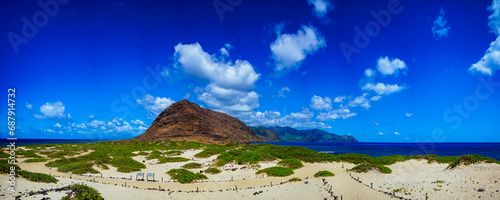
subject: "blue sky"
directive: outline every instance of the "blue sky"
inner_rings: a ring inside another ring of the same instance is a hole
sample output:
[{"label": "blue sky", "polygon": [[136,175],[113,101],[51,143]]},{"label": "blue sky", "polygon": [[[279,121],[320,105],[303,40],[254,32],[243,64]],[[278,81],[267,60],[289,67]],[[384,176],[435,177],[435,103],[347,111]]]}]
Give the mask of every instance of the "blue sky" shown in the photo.
[{"label": "blue sky", "polygon": [[[130,138],[143,133],[161,111],[176,101],[187,99],[204,107],[227,113],[252,126],[289,126],[301,129],[317,128],[341,135],[351,135],[363,142],[499,142],[500,82],[496,70],[500,68],[500,1],[418,1],[414,0],[346,1],[341,0],[253,1],[248,0],[232,1],[221,0],[209,1],[96,1],[43,0],[36,1],[9,1],[1,8],[2,25],[0,29],[5,38],[1,42],[2,64],[1,85],[6,97],[8,87],[16,87],[16,106],[17,138],[79,138],[88,139],[111,138]],[[7,137],[7,123],[0,125],[3,138]],[[6,117],[8,108],[6,104],[0,115]]]}]

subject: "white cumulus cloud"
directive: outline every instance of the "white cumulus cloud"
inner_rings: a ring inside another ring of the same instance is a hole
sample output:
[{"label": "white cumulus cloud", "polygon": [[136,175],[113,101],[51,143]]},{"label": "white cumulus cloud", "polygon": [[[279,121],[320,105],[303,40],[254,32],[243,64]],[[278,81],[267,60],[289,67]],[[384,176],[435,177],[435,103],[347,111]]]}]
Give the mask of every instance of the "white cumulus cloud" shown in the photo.
[{"label": "white cumulus cloud", "polygon": [[278,37],[275,41],[271,43],[270,47],[272,52],[272,56],[274,60],[276,65],[275,69],[276,71],[296,69],[299,68],[302,61],[305,60],[306,56],[315,52],[320,48],[325,47],[326,45],[325,39],[321,36],[315,28],[311,26],[304,26],[295,34],[281,34],[281,30],[277,30]]},{"label": "white cumulus cloud", "polygon": [[259,107],[259,96],[256,92],[252,91],[249,92],[223,88],[216,85],[210,84],[205,88],[203,93],[198,96],[198,101],[199,100],[205,103],[209,106],[217,110],[225,112],[235,112],[250,111],[258,107]]},{"label": "white cumulus cloud", "polygon": [[183,69],[186,73],[194,75],[200,78],[209,80],[212,83],[224,88],[240,90],[246,90],[254,88],[254,83],[260,78],[260,74],[256,73],[252,65],[247,60],[236,60],[234,63],[221,60],[218,60],[216,56],[210,55],[204,51],[199,43],[195,43],[193,44],[179,44],[174,47],[175,51],[174,56],[177,63],[181,65]]},{"label": "white cumulus cloud", "polygon": [[70,118],[70,116],[71,115],[63,113],[65,112],[65,107],[62,102],[58,101],[59,102],[48,103],[48,102],[41,106],[40,109],[41,115],[37,114],[33,115],[37,118],[43,119],[50,118],[66,118],[66,117]]},{"label": "white cumulus cloud", "polygon": [[499,34],[500,26],[500,0],[493,0],[491,5],[488,9],[493,12],[489,17],[489,24],[490,28],[497,36],[496,40],[490,43],[490,45],[485,54],[479,61],[473,64],[469,69],[470,72],[478,72],[489,76],[493,75],[496,70],[500,68],[500,38]]},{"label": "white cumulus cloud", "polygon": [[387,56],[385,57],[380,57],[377,61],[377,70],[382,74],[386,76],[389,75],[397,75],[398,71],[407,69],[407,66],[405,62],[397,58],[390,60]]},{"label": "white cumulus cloud", "polygon": [[148,112],[148,117],[151,118],[155,118],[164,110],[169,106],[174,103],[176,102],[172,100],[172,99],[164,97],[156,97],[156,98],[149,94],[148,94],[142,99],[138,99],[136,100],[138,104],[144,107]]},{"label": "white cumulus cloud", "polygon": [[447,22],[445,18],[445,12],[443,8],[441,8],[440,12],[437,18],[433,21],[433,25],[431,28],[433,35],[435,39],[439,39],[443,37],[447,37],[448,35],[449,30],[451,29],[447,24]]},{"label": "white cumulus cloud", "polygon": [[131,123],[135,125],[146,126],[147,126],[144,122],[138,119],[134,120],[132,120]]},{"label": "white cumulus cloud", "polygon": [[332,108],[332,102],[331,98],[327,97],[323,98],[319,96],[314,95],[311,99],[310,107],[315,110],[331,110]]},{"label": "white cumulus cloud", "polygon": [[326,0],[308,0],[308,4],[311,5],[313,5],[314,14],[318,17],[320,18],[325,17],[328,11],[334,9],[334,6],[330,1]]},{"label": "white cumulus cloud", "polygon": [[390,85],[392,84],[376,83],[378,84],[367,83],[366,85],[362,87],[362,90],[370,90],[376,92],[378,95],[389,94],[393,93],[398,92],[404,89],[404,87],[396,84]]}]

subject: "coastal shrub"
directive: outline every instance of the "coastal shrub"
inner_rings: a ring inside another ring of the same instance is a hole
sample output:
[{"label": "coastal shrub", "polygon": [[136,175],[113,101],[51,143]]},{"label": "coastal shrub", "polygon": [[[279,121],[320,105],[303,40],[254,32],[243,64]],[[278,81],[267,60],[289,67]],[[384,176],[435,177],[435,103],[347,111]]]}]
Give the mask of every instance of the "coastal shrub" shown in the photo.
[{"label": "coastal shrub", "polygon": [[257,171],[256,174],[266,173],[268,176],[283,177],[288,176],[292,174],[294,174],[293,170],[289,169],[290,168],[280,167],[270,167],[268,168],[267,168],[260,170]]},{"label": "coastal shrub", "polygon": [[98,166],[101,167],[103,169],[108,170],[109,168],[106,164],[102,164]]},{"label": "coastal shrub", "polygon": [[49,175],[41,173],[30,172],[25,170],[22,170],[18,172],[19,175],[29,180],[29,181],[36,182],[55,183],[59,182],[58,181],[57,179]]},{"label": "coastal shrub", "polygon": [[170,156],[177,156],[183,154],[183,151],[175,150],[170,150],[172,151],[168,151],[164,153],[165,155]]},{"label": "coastal shrub", "polygon": [[301,179],[296,177],[294,178],[292,178],[287,181],[291,182],[296,182],[301,181]]},{"label": "coastal shrub", "polygon": [[238,164],[242,164],[246,163],[255,164],[259,162],[259,161],[263,161],[263,158],[260,152],[254,151],[244,151],[246,152],[242,152],[241,155],[237,156],[235,159],[235,160]]},{"label": "coastal shrub", "polygon": [[356,166],[351,169],[350,170],[350,171],[354,171],[360,173],[365,173],[373,169],[376,169],[383,173],[392,173],[392,171],[391,169],[387,167],[382,165],[378,165],[368,164],[364,163],[366,164],[361,164]]},{"label": "coastal shrub", "polygon": [[194,180],[207,179],[208,179],[205,175],[198,173],[194,173],[188,170],[184,169],[173,169],[166,172],[166,173],[172,177],[170,178],[177,180],[181,183],[190,183],[194,181]]},{"label": "coastal shrub", "polygon": [[325,170],[323,171],[319,171],[313,176],[316,177],[327,177],[334,176],[336,175],[331,172]]},{"label": "coastal shrub", "polygon": [[34,150],[30,150],[26,151],[19,151],[15,153],[18,155],[23,155],[23,158],[41,158],[41,156],[37,155]]},{"label": "coastal shrub", "polygon": [[90,173],[94,174],[99,173],[101,173],[93,168],[92,169],[93,163],[77,162],[73,163],[71,163],[59,166],[58,169],[59,172],[71,172],[74,174],[79,174]]},{"label": "coastal shrub", "polygon": [[207,147],[206,147],[203,151],[196,154],[194,156],[198,158],[206,158],[215,155],[220,154],[230,149],[231,149],[231,147],[224,145],[212,145]]},{"label": "coastal shrub", "polygon": [[150,154],[150,155],[145,158],[148,159],[161,159],[159,158],[164,157],[160,154]]},{"label": "coastal shrub", "polygon": [[286,167],[293,170],[303,167],[303,165],[300,160],[292,158],[290,159],[286,159],[282,160],[277,163],[278,166]]},{"label": "coastal shrub", "polygon": [[149,154],[143,151],[141,151],[136,154],[139,155],[144,156]]},{"label": "coastal shrub", "polygon": [[18,171],[22,169],[17,165],[15,164],[9,164],[7,159],[0,159],[0,174],[7,174],[11,172],[11,166],[14,166],[15,167],[15,171]]},{"label": "coastal shrub", "polygon": [[127,173],[135,171],[139,171],[144,168],[146,168],[146,166],[144,164],[134,160],[132,158],[128,157],[120,157],[116,158],[113,158],[111,161],[111,165],[115,167],[117,167],[117,171],[120,172]]},{"label": "coastal shrub", "polygon": [[252,164],[248,166],[248,169],[252,169],[257,170],[261,168],[262,167],[258,164]]},{"label": "coastal shrub", "polygon": [[182,166],[182,168],[189,169],[201,168],[202,166],[202,164],[198,163],[194,163],[195,162],[191,163],[188,163]]},{"label": "coastal shrub", "polygon": [[220,169],[216,168],[209,168],[203,171],[206,173],[211,174],[218,174],[222,172]]},{"label": "coastal shrub", "polygon": [[159,157],[159,161],[158,163],[176,162],[185,162],[191,160],[183,157],[161,157],[160,159]]},{"label": "coastal shrub", "polygon": [[2,151],[0,151],[0,158],[7,158],[11,155]]},{"label": "coastal shrub", "polygon": [[467,165],[469,165],[481,162],[492,163],[499,163],[500,165],[500,162],[494,159],[483,156],[476,154],[472,154],[474,155],[463,155],[459,157],[452,162],[450,164],[447,168],[448,169],[452,169],[462,164]]},{"label": "coastal shrub", "polygon": [[215,165],[220,167],[225,165],[234,161],[236,157],[232,155],[228,152],[225,152],[221,154],[217,157],[217,161]]},{"label": "coastal shrub", "polygon": [[69,186],[69,189],[72,190],[73,195],[74,193],[73,197],[69,196],[69,195],[62,198],[62,200],[102,200],[104,199],[97,190],[91,187],[84,184],[76,184]]},{"label": "coastal shrub", "polygon": [[25,162],[29,163],[38,162],[44,162],[48,160],[49,159],[41,158],[31,158],[33,159],[28,159],[23,162]]},{"label": "coastal shrub", "polygon": [[39,151],[38,153],[45,155],[49,155],[56,152],[52,151]]}]

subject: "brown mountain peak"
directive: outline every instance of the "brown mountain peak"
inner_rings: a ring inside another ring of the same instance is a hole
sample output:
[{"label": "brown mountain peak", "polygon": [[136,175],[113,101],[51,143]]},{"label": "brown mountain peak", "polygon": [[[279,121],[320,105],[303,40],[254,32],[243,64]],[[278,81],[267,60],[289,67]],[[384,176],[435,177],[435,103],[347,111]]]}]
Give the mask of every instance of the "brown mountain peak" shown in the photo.
[{"label": "brown mountain peak", "polygon": [[185,99],[171,105],[159,114],[144,134],[140,135],[132,140],[182,140],[207,143],[226,143],[235,142],[242,143],[255,142],[260,140],[256,134],[251,129],[238,119],[230,116],[226,114],[203,108],[194,103]]}]

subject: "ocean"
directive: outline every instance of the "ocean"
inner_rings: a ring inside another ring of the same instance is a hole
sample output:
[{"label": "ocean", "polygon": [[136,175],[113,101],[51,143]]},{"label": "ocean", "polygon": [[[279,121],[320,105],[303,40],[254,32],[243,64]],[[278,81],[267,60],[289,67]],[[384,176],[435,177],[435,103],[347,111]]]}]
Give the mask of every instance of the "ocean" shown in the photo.
[{"label": "ocean", "polygon": [[376,157],[399,154],[404,155],[435,154],[439,156],[458,156],[468,154],[477,154],[500,160],[500,143],[373,143],[369,142],[347,143],[319,142],[265,142],[271,144],[287,146],[302,146],[319,152],[323,152],[337,154],[353,153],[364,154]]},{"label": "ocean", "polygon": [[[323,142],[263,142],[266,143],[287,146],[301,146],[320,152],[324,152],[334,154],[338,154],[353,153],[364,154],[376,157],[392,155],[398,154],[403,155],[434,154],[441,156],[458,156],[468,154],[477,154],[500,160],[500,143],[375,143],[369,142],[347,143]],[[97,140],[85,139],[18,139],[16,142],[16,146],[39,144],[51,144],[74,143],[89,143],[113,140],[111,139],[101,139]],[[5,147],[10,143],[5,139],[0,140],[1,147]]]}]

